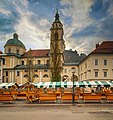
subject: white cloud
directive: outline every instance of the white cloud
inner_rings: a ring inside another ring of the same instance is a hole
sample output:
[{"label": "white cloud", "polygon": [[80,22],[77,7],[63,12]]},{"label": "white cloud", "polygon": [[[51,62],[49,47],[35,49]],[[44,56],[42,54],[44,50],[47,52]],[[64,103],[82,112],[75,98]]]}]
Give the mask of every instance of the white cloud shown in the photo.
[{"label": "white cloud", "polygon": [[46,18],[40,19],[38,15],[35,14],[31,11],[29,11],[29,6],[27,0],[23,0],[25,1],[23,2],[20,0],[18,2],[18,4],[15,0],[13,3],[15,5],[16,9],[20,15],[19,23],[16,25],[15,26],[15,30],[18,34],[19,35],[19,39],[24,43],[28,50],[30,48],[34,49],[37,48],[35,49],[42,48],[49,48],[49,45],[47,44],[49,40],[48,33],[49,35],[49,27],[48,27],[50,24],[48,20]]},{"label": "white cloud", "polygon": [[88,36],[90,37],[82,37],[76,40],[73,38],[72,37],[70,41],[66,41],[66,45],[67,45],[66,49],[68,49],[72,48],[73,50],[77,50],[79,54],[80,53],[84,53],[83,52],[87,54],[88,54],[94,50],[95,49],[95,45],[98,44],[104,40],[98,37],[94,37]]},{"label": "white cloud", "polygon": [[1,8],[0,9],[0,13],[7,15],[9,15],[11,12],[5,9]]},{"label": "white cloud", "polygon": [[87,54],[91,52],[95,47],[95,43],[96,44],[101,41],[102,41],[102,39],[98,37],[90,36],[92,35],[88,36],[82,36],[78,38],[77,36],[77,39],[75,35],[75,37],[71,37],[71,36],[73,33],[81,31],[88,26],[92,25],[96,25],[99,30],[101,28],[101,24],[100,24],[94,20],[90,18],[89,14],[90,8],[93,3],[93,1],[91,0],[62,0],[61,3],[61,4],[65,6],[64,7],[61,11],[65,17],[71,17],[72,21],[72,23],[68,25],[65,25],[64,23],[65,32],[66,48],[67,49],[74,49],[74,50],[76,49],[79,53],[83,52]]},{"label": "white cloud", "polygon": [[[38,48],[42,48],[44,47],[45,49],[45,46],[47,47],[47,45],[44,44],[46,43],[44,42],[48,41],[47,36],[48,32],[48,28],[46,28],[45,27],[47,24],[48,26],[48,21],[44,19],[44,21],[42,18],[41,22],[42,20],[43,22],[44,23],[42,27],[41,24],[43,24],[39,22],[37,25],[35,24],[31,21],[30,21],[29,17],[32,17],[30,16],[26,16],[22,17],[18,25],[15,26],[16,32],[21,35],[22,40],[24,40],[24,42],[27,47]],[[45,28],[44,30],[43,28],[44,25],[44,29]]]},{"label": "white cloud", "polygon": [[92,4],[92,0],[62,0],[61,3],[63,5],[68,6],[60,10],[62,11],[62,13],[66,16],[70,16],[72,19],[72,26],[70,27],[73,27],[78,30],[80,30],[84,28],[88,25],[92,23],[92,19],[90,18],[88,13],[90,9],[90,7]]}]

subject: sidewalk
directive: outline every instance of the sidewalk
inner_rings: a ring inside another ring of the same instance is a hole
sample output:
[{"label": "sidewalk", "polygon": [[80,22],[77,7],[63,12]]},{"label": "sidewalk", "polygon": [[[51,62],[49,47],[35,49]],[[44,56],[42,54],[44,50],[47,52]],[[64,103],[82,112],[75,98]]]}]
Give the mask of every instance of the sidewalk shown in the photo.
[{"label": "sidewalk", "polygon": [[16,101],[13,103],[0,103],[0,106],[79,106],[77,107],[86,106],[113,106],[113,103],[74,103],[74,104],[70,102],[60,103],[56,103],[52,102],[54,103],[50,102],[46,102],[38,103],[39,102],[28,103],[25,101]]}]

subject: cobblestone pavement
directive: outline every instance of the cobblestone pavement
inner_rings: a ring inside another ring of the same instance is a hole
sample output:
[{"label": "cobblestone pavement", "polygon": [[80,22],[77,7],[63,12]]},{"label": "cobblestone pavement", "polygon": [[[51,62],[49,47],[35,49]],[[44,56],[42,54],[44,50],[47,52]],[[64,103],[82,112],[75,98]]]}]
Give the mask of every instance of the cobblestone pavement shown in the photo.
[{"label": "cobblestone pavement", "polygon": [[67,104],[27,104],[16,103],[12,104],[0,104],[0,120],[112,120],[113,118],[113,104],[73,104],[75,105]]}]

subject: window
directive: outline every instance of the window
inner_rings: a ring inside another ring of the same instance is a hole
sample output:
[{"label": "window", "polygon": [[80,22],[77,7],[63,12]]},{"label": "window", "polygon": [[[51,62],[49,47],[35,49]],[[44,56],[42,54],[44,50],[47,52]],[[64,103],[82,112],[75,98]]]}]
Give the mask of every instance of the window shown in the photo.
[{"label": "window", "polygon": [[81,75],[81,81],[82,79],[82,73]]},{"label": "window", "polygon": [[85,63],[85,70],[87,67],[87,63]]},{"label": "window", "polygon": [[2,83],[4,83],[4,79],[3,78]]},{"label": "window", "polygon": [[64,72],[65,73],[67,73],[67,69],[65,67]]},{"label": "window", "polygon": [[104,60],[104,65],[107,65],[107,60]]},{"label": "window", "polygon": [[11,49],[9,47],[8,52],[9,53],[11,53]]},{"label": "window", "polygon": [[95,72],[95,77],[98,77],[98,72]]},{"label": "window", "polygon": [[38,64],[40,64],[40,60],[38,60]]},{"label": "window", "polygon": [[16,53],[19,54],[19,49],[18,50],[17,48]]},{"label": "window", "polygon": [[1,67],[1,63],[2,63],[0,59],[0,65]]},{"label": "window", "polygon": [[36,78],[34,77],[40,77],[36,74],[32,77]]},{"label": "window", "polygon": [[24,77],[29,77],[28,74],[25,74]]},{"label": "window", "polygon": [[17,71],[17,76],[20,76],[20,71]]},{"label": "window", "polygon": [[107,77],[107,71],[104,71],[104,77]]},{"label": "window", "polygon": [[6,78],[6,83],[8,83],[8,78]]},{"label": "window", "polygon": [[47,75],[46,73],[43,77],[45,78],[49,76]]},{"label": "window", "polygon": [[5,65],[5,58],[3,58],[3,65]]},{"label": "window", "polygon": [[23,71],[26,72],[28,72],[28,70]]},{"label": "window", "polygon": [[6,71],[6,76],[8,76],[8,71]]},{"label": "window", "polygon": [[19,54],[19,49],[18,50],[17,48],[16,53]]},{"label": "window", "polygon": [[44,72],[48,72],[47,68],[46,70],[45,68]]},{"label": "window", "polygon": [[87,72],[85,72],[85,79],[87,79]]},{"label": "window", "polygon": [[22,65],[24,65],[24,61],[22,61]]},{"label": "window", "polygon": [[95,60],[95,65],[98,65],[98,60]]},{"label": "window", "polygon": [[38,72],[39,71],[35,69],[34,72]]},{"label": "window", "polygon": [[47,65],[49,65],[49,60],[47,60]]}]

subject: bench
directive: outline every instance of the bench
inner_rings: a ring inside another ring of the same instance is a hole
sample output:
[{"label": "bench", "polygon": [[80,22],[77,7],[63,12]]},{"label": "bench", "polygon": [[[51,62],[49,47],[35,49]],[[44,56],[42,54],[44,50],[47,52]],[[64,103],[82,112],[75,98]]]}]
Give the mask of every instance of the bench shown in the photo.
[{"label": "bench", "polygon": [[93,101],[97,102],[100,102],[101,100],[101,95],[99,94],[84,94],[83,98],[84,102],[95,102]]},{"label": "bench", "polygon": [[[65,101],[72,101],[72,94],[70,93],[71,94],[66,94],[62,95],[61,100],[62,98],[63,103]],[[76,94],[74,97],[75,100],[78,100],[79,98],[78,94],[77,96]]]},{"label": "bench", "polygon": [[0,96],[0,102],[8,102],[9,103],[14,102],[14,99],[12,95],[10,94],[11,95],[7,94],[3,95],[5,94],[1,95]]},{"label": "bench", "polygon": [[106,97],[107,101],[109,102],[113,102],[113,94],[107,94]]},{"label": "bench", "polygon": [[26,92],[18,92],[16,95],[16,99],[22,100],[26,100]]},{"label": "bench", "polygon": [[40,100],[39,99],[39,95],[36,93],[27,93],[26,96],[26,101],[28,101],[32,103],[34,101]]},{"label": "bench", "polygon": [[40,95],[39,96],[39,102],[46,101],[52,101],[56,102],[57,97],[56,96],[54,93],[53,95],[47,94],[42,94]]}]

